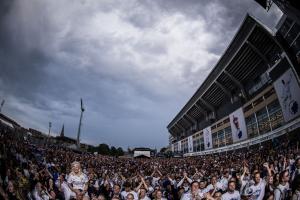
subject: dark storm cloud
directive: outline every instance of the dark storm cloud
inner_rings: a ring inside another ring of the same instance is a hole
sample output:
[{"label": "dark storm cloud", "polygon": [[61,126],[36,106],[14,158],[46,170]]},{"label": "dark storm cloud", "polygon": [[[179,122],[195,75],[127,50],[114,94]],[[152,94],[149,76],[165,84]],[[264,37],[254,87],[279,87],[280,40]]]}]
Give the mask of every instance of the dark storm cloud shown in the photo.
[{"label": "dark storm cloud", "polygon": [[[0,78],[4,84],[0,86],[2,90],[12,95],[15,95],[26,100],[34,101],[36,92],[40,90],[41,84],[47,75],[44,70],[45,65],[50,61],[44,53],[38,46],[39,40],[33,35],[26,35],[25,29],[30,29],[29,24],[25,24],[26,20],[27,19],[17,20],[14,15],[19,9],[15,7],[15,1],[7,1],[5,0],[0,2],[1,11],[0,24],[0,63],[1,69]],[[39,23],[42,29],[44,24]],[[43,34],[41,32],[36,34]]]},{"label": "dark storm cloud", "polygon": [[165,127],[203,81],[231,40],[234,34],[248,11],[270,26],[274,26],[280,14],[274,7],[267,13],[253,1],[216,1],[183,1],[179,0],[169,1],[158,0],[154,1],[117,0],[113,1],[71,1],[5,0],[0,2],[0,101],[3,97],[7,100],[3,111],[24,125],[46,131],[49,120],[53,125],[53,132],[59,132],[64,122],[67,136],[75,137],[79,118],[79,99],[83,97],[86,108],[84,115],[82,141],[94,144],[106,142],[112,145],[126,147],[141,146],[160,147],[167,144],[168,133]]}]

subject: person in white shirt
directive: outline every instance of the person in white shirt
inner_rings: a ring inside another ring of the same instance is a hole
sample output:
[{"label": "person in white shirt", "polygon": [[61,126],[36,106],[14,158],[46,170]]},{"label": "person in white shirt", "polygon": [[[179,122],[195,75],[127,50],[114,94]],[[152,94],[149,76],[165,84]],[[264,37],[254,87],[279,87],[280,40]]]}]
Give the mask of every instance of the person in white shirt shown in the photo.
[{"label": "person in white shirt", "polygon": [[50,199],[50,195],[44,190],[42,189],[42,185],[39,181],[36,185],[34,190],[33,191],[33,195],[32,195],[35,200],[48,200]]},{"label": "person in white shirt", "polygon": [[207,191],[212,193],[212,197],[214,193],[214,191],[218,191],[218,190],[222,189],[222,184],[218,182],[217,183],[217,178],[216,176],[212,176],[211,180],[211,184],[210,184],[206,187]]},{"label": "person in white shirt", "polygon": [[184,191],[185,193],[189,191],[190,188],[189,185],[190,184],[193,182],[192,179],[191,179],[188,177],[186,172],[183,173],[183,178],[178,182],[177,187],[178,188],[183,185]]},{"label": "person in white shirt", "polygon": [[235,181],[229,181],[228,184],[228,189],[226,193],[222,195],[222,198],[220,199],[225,200],[240,200],[240,193],[236,190],[234,189],[236,189],[236,185]]},{"label": "person in white shirt", "polygon": [[70,199],[70,196],[72,192],[68,185],[68,184],[65,180],[64,175],[61,174],[58,178],[55,183],[56,187],[60,190],[58,191],[62,191],[64,195],[64,197],[66,200]]},{"label": "person in white shirt", "polygon": [[202,178],[202,180],[200,180],[199,187],[199,195],[201,196],[203,196],[208,192],[210,191],[206,188],[206,180],[205,182]]},{"label": "person in white shirt", "polygon": [[147,195],[147,190],[144,188],[140,188],[139,191],[139,200],[150,200],[150,199]]},{"label": "person in white shirt", "polygon": [[162,192],[163,191],[159,190],[157,192],[156,190],[155,199],[156,200],[168,200],[165,198],[163,198]]},{"label": "person in white shirt", "polygon": [[121,192],[121,196],[124,200],[125,199],[128,197],[128,194],[132,194],[134,198],[134,200],[138,200],[138,194],[134,191],[131,189],[131,184],[129,182],[125,182],[123,186],[125,189],[125,190]]},{"label": "person in white shirt", "polygon": [[289,172],[286,170],[285,170],[281,172],[279,176],[280,183],[274,191],[274,200],[284,200],[289,198],[289,193],[290,189],[289,184]]},{"label": "person in white shirt", "polygon": [[259,171],[258,173],[257,171],[254,175],[254,185],[250,186],[250,190],[252,191],[252,194],[250,198],[252,200],[262,200],[264,196],[265,192],[266,183],[265,180],[261,179]]},{"label": "person in white shirt", "polygon": [[150,180],[148,179],[146,179],[145,182],[147,186],[148,187],[144,187],[147,189],[147,196],[149,196],[153,193],[154,189],[151,185],[150,182]]},{"label": "person in white shirt", "polygon": [[162,175],[162,174],[157,167],[156,165],[155,168],[153,172],[150,176],[151,178],[152,176],[152,184],[153,186],[157,185],[159,180],[161,179]]},{"label": "person in white shirt", "polygon": [[172,185],[176,188],[177,187],[177,183],[175,179],[174,174],[170,174],[172,175],[168,175],[167,177],[171,184]]},{"label": "person in white shirt", "polygon": [[199,200],[203,198],[204,198],[204,196],[199,190],[200,187],[198,181],[193,181],[191,184],[191,190],[188,192],[183,194],[181,198],[181,200]]},{"label": "person in white shirt", "polygon": [[139,197],[139,199],[150,199],[147,195],[148,186],[147,185],[143,177],[141,175],[140,177],[141,181],[137,188],[135,188],[135,192],[137,192]]},{"label": "person in white shirt", "polygon": [[231,177],[229,174],[229,171],[227,170],[225,170],[221,179],[220,182],[222,185],[222,190],[224,191],[228,190],[227,189],[228,182]]},{"label": "person in white shirt", "polygon": [[88,187],[88,179],[87,175],[84,174],[81,169],[80,163],[75,161],[71,164],[72,170],[67,179],[67,181],[68,185],[72,192],[70,195],[70,197],[76,197],[76,199],[79,199],[88,200],[89,198],[87,191]]}]

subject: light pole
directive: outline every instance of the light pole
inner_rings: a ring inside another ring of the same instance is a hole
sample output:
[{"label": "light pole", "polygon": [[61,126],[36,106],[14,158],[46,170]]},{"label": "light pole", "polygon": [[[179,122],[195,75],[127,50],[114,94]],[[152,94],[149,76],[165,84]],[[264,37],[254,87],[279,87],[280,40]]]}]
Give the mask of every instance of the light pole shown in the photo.
[{"label": "light pole", "polygon": [[49,123],[49,129],[48,138],[48,142],[46,143],[48,143],[50,139],[50,135],[52,123],[50,121]]},{"label": "light pole", "polygon": [[85,110],[83,104],[82,97],[81,100],[81,112],[79,124],[77,136],[77,149],[80,149],[80,137],[81,129],[82,121],[83,113]]}]

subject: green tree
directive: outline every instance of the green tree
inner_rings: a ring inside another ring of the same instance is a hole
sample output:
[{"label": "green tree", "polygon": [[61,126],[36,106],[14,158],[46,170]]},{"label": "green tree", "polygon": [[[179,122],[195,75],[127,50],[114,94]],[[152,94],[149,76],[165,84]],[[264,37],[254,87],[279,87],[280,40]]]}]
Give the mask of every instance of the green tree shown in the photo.
[{"label": "green tree", "polygon": [[160,149],[160,153],[165,153],[167,149],[166,147],[163,147]]},{"label": "green tree", "polygon": [[117,150],[118,157],[119,156],[123,156],[124,154],[124,152],[122,148],[120,146]]},{"label": "green tree", "polygon": [[102,155],[110,155],[110,149],[108,145],[103,143],[101,144],[99,144],[98,149],[98,153]]},{"label": "green tree", "polygon": [[129,154],[133,154],[133,150],[129,147],[128,147],[127,151]]},{"label": "green tree", "polygon": [[114,156],[118,156],[118,152],[116,148],[113,146],[112,146],[110,150],[110,155]]},{"label": "green tree", "polygon": [[89,152],[93,153],[98,151],[98,147],[93,146],[89,146],[87,150]]}]

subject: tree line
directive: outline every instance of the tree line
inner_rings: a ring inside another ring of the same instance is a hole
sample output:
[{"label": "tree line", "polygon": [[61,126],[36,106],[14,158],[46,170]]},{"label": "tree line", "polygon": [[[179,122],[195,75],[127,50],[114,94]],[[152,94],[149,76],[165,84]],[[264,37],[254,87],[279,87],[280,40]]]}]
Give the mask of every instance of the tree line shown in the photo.
[{"label": "tree line", "polygon": [[104,143],[102,143],[97,146],[93,146],[88,149],[88,151],[93,153],[96,152],[99,154],[104,155],[115,156],[119,157],[117,156],[123,156],[124,154],[124,152],[122,148],[120,147],[117,148],[113,146],[109,147],[110,146]]}]

